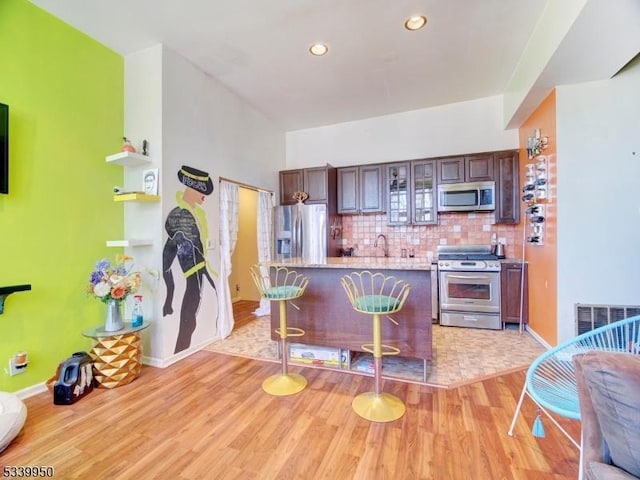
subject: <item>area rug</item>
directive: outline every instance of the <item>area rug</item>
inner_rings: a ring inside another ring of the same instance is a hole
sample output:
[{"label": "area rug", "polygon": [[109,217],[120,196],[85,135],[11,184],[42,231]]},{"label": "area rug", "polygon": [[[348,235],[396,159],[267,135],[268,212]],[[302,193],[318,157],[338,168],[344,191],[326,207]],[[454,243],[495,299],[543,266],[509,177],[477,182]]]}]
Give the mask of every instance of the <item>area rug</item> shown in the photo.
[{"label": "area rug", "polygon": [[[517,327],[508,327],[500,331],[492,330],[441,326],[434,324],[432,329],[434,358],[425,366],[422,360],[396,356],[383,358],[383,376],[397,380],[446,388],[450,388],[498,375],[524,369],[546,349],[526,332],[520,333]],[[262,316],[233,331],[229,337],[207,346],[204,350],[266,361],[279,362],[276,353],[276,343],[270,339],[270,316]],[[353,372],[355,364],[361,364],[364,353],[353,353],[349,366],[323,367],[292,362],[292,364],[313,368],[333,368],[347,372]]]}]

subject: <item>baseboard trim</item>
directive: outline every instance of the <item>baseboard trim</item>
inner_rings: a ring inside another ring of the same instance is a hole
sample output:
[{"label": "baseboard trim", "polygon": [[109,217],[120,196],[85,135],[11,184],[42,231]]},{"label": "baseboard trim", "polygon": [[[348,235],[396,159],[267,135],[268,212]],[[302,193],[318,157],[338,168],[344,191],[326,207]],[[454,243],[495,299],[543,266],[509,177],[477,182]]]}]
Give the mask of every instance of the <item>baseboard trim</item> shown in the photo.
[{"label": "baseboard trim", "polygon": [[[40,383],[36,384],[21,390],[14,392],[16,396],[22,400],[29,398],[34,396],[48,391],[45,381]],[[53,403],[53,396],[52,401]]]},{"label": "baseboard trim", "polygon": [[526,331],[539,343],[547,349],[553,348],[538,334],[528,325],[526,325]]},{"label": "baseboard trim", "polygon": [[142,360],[142,364],[158,368],[165,368],[176,363],[181,360],[204,349],[208,345],[216,341],[220,340],[220,336],[216,336],[199,343],[199,344],[188,349],[173,355],[165,359],[161,359],[156,357],[148,357],[143,355]]}]

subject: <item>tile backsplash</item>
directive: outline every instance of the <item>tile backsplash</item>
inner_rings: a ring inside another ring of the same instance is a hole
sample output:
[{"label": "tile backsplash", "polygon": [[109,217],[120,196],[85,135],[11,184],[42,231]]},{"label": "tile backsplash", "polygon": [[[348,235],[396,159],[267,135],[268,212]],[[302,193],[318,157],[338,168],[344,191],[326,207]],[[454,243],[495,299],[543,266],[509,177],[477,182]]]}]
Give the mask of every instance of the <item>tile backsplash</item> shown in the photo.
[{"label": "tile backsplash", "polygon": [[382,256],[382,249],[373,246],[378,234],[384,234],[388,242],[389,255],[395,257],[401,256],[401,250],[406,249],[408,253],[413,249],[416,257],[425,258],[434,258],[437,254],[437,246],[443,244],[490,244],[493,235],[506,246],[506,254],[508,258],[517,258],[521,257],[522,231],[518,225],[494,224],[494,214],[485,212],[479,213],[456,213],[438,214],[438,225],[404,226],[388,226],[386,215],[342,215],[342,226],[343,248],[354,247],[357,256]]}]

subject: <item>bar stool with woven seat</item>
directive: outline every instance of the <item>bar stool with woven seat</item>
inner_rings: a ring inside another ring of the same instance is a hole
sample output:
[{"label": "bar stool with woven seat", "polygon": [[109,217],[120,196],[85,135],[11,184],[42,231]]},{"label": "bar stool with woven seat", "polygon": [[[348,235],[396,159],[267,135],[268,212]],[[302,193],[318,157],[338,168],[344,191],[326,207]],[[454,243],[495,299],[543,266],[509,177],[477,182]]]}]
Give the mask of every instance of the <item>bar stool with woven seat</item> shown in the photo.
[{"label": "bar stool with woven seat", "polygon": [[[298,393],[306,387],[307,379],[301,375],[288,372],[287,353],[287,338],[301,336],[306,333],[303,329],[287,326],[287,303],[302,296],[309,282],[309,277],[301,274],[282,266],[272,267],[261,265],[252,265],[250,271],[256,286],[262,298],[272,301],[278,301],[280,312],[280,326],[274,331],[280,336],[281,346],[280,350],[282,370],[280,374],[273,375],[265,380],[262,385],[263,390],[271,395],[282,396]],[[294,308],[299,309],[295,304],[291,303]]]},{"label": "bar stool with woven seat", "polygon": [[381,315],[386,315],[388,319],[397,324],[389,315],[401,310],[412,286],[407,283],[392,276],[366,271],[349,273],[341,278],[341,283],[354,310],[361,313],[372,315],[373,323],[373,343],[361,345],[362,350],[373,354],[374,360],[375,391],[360,394],[352,401],[352,407],[359,416],[372,421],[381,422],[388,422],[393,421],[403,416],[406,410],[404,403],[398,397],[380,391],[382,363],[382,357],[386,355],[396,355],[401,352],[398,348],[382,344]]}]

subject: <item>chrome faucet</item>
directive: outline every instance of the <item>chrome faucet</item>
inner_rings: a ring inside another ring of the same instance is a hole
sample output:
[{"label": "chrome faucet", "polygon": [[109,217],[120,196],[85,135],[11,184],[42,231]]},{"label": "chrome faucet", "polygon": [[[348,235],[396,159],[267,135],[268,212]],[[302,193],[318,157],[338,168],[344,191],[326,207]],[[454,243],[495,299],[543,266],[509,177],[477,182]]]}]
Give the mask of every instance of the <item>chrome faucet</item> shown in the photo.
[{"label": "chrome faucet", "polygon": [[384,254],[384,258],[389,256],[387,239],[385,235],[383,234],[379,234],[376,239],[374,243],[374,247],[378,248],[378,240],[382,238],[384,241],[384,246],[380,245],[380,248],[382,248]]}]

